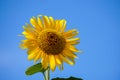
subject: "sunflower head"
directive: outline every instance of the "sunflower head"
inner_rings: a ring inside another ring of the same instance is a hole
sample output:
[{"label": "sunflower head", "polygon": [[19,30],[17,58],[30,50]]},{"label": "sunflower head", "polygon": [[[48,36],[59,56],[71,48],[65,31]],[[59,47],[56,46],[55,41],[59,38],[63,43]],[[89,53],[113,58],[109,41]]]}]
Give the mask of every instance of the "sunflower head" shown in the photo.
[{"label": "sunflower head", "polygon": [[39,35],[38,39],[39,47],[43,52],[49,55],[50,54],[54,54],[54,55],[58,54],[62,52],[65,46],[66,41],[65,40],[64,36],[63,36],[59,33],[58,33],[53,30],[46,30],[42,31]]},{"label": "sunflower head", "polygon": [[65,62],[71,65],[72,65],[76,62],[73,60],[77,57],[75,53],[80,51],[76,49],[74,45],[78,44],[80,39],[81,38],[75,38],[74,35],[75,37],[78,33],[75,29],[71,30],[65,31],[66,25],[66,20],[56,20],[51,17],[45,16],[37,16],[39,17],[34,17],[30,19],[30,23],[32,24],[28,24],[24,26],[23,25],[24,31],[22,32],[23,36],[24,34],[25,40],[22,40],[21,47],[21,48],[26,49],[27,49],[28,56],[28,60],[40,61],[42,64],[43,68],[45,68],[46,69],[49,65],[52,71],[54,71],[57,65],[60,69],[63,69],[63,62]]}]

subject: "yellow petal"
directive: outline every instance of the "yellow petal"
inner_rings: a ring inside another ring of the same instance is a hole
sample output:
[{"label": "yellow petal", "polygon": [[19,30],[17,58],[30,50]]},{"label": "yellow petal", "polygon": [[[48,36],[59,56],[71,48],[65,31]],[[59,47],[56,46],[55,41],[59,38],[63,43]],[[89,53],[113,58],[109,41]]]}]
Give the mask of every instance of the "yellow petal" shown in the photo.
[{"label": "yellow petal", "polygon": [[40,27],[39,26],[36,18],[34,17],[30,19],[31,24],[35,27],[38,32],[41,31]]},{"label": "yellow petal", "polygon": [[53,18],[51,17],[49,17],[50,22],[52,30],[53,29],[55,29],[55,22]]},{"label": "yellow petal", "polygon": [[31,39],[36,39],[36,35],[35,37],[34,34],[27,33],[26,31],[22,32],[22,34],[26,37],[24,38]]},{"label": "yellow petal", "polygon": [[36,40],[26,39],[28,40],[24,40],[23,44],[25,44],[23,45],[30,49],[37,47],[38,47],[38,45],[36,41]]},{"label": "yellow petal", "polygon": [[71,45],[67,45],[65,46],[69,46],[68,49],[74,52],[79,52],[79,50],[74,47],[76,46]]},{"label": "yellow petal", "polygon": [[26,47],[22,42],[20,45],[21,50],[22,49],[27,49],[27,45]]},{"label": "yellow petal", "polygon": [[46,60],[47,56],[46,54],[43,54],[42,61],[41,60],[42,66],[45,70],[46,69],[48,65],[48,60],[47,58]]},{"label": "yellow petal", "polygon": [[48,66],[49,58],[49,56],[45,54],[43,58],[43,67],[45,70]]},{"label": "yellow petal", "polygon": [[42,57],[41,54],[42,56],[42,51],[39,51],[34,61],[36,62]]},{"label": "yellow petal", "polygon": [[23,49],[27,49],[27,46],[24,44],[27,40],[26,39],[21,41],[23,42],[20,44],[20,48]]},{"label": "yellow petal", "polygon": [[57,54],[56,56],[55,54],[56,63],[58,64],[62,64],[62,62]]},{"label": "yellow petal", "polygon": [[38,51],[31,53],[28,55],[28,60],[33,60],[36,56]]},{"label": "yellow petal", "polygon": [[71,51],[66,49],[66,50],[63,51],[63,55],[67,56],[65,57],[77,58],[76,54],[75,54]]},{"label": "yellow petal", "polygon": [[64,51],[63,54],[65,56],[74,63],[76,62],[74,60],[77,56],[75,54],[70,51]]},{"label": "yellow petal", "polygon": [[57,31],[60,26],[59,23],[60,25],[60,20],[55,20],[55,28]]},{"label": "yellow petal", "polygon": [[64,69],[63,64],[63,63],[59,65],[57,65],[60,70],[63,70]]},{"label": "yellow petal", "polygon": [[43,24],[41,19],[40,18],[39,16],[38,18],[38,24],[41,29],[43,29]]},{"label": "yellow petal", "polygon": [[40,47],[35,47],[33,48],[30,49],[29,47],[27,53],[29,56],[29,54],[38,53],[40,51],[39,48]]},{"label": "yellow petal", "polygon": [[55,62],[55,58],[54,55],[50,55],[50,67],[52,71],[54,71],[56,66]]},{"label": "yellow petal", "polygon": [[80,38],[70,38],[72,39],[68,39],[66,40],[67,44],[72,44],[72,45],[80,43],[79,42]]},{"label": "yellow petal", "polygon": [[46,28],[50,28],[50,22],[48,17],[47,16],[43,16],[44,27]]},{"label": "yellow petal", "polygon": [[59,56],[57,55],[55,55],[56,63],[56,64],[60,70],[63,70],[63,63]]},{"label": "yellow petal", "polygon": [[61,59],[62,60],[71,65],[75,64],[74,63],[70,61],[64,56],[61,54],[59,54],[59,56]]},{"label": "yellow petal", "polygon": [[61,32],[64,32],[66,28],[66,20],[63,20],[63,24],[62,27]]},{"label": "yellow petal", "polygon": [[25,31],[21,33],[27,38],[30,39],[36,39],[36,33],[34,29],[28,24],[25,26],[23,26],[23,27]]},{"label": "yellow petal", "polygon": [[56,29],[58,29],[56,30],[61,32],[61,28],[62,30],[64,20],[59,20],[58,24]]},{"label": "yellow petal", "polygon": [[72,29],[74,30],[69,30],[63,34],[66,38],[71,38],[77,35],[79,33],[75,30],[77,29]]}]

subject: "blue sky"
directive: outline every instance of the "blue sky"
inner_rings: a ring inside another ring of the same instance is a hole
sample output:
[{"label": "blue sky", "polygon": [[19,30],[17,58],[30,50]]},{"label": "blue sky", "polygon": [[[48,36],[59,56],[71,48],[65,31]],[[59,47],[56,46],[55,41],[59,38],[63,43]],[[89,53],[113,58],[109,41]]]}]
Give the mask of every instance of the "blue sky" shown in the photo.
[{"label": "blue sky", "polygon": [[58,69],[53,73],[51,73],[51,78],[60,77],[68,77],[72,75],[72,76],[84,78],[82,79],[87,80],[120,80],[120,51],[119,53],[120,47],[120,1],[118,0],[65,0],[1,0],[0,3],[0,26],[1,24],[0,31],[0,80],[42,80],[43,78],[42,74],[39,73],[32,76],[26,76],[24,72],[26,68],[32,65],[34,61],[28,61],[26,51],[19,48],[19,45],[20,41],[24,38],[17,36],[23,31],[22,26],[26,24],[24,23],[29,23],[29,19],[33,16],[36,16],[40,14],[45,15],[52,16],[56,19],[66,19],[67,21],[67,30],[76,28],[81,33],[77,36],[81,38],[81,43],[76,47],[79,49],[84,50],[83,54],[77,54],[79,58],[80,59],[76,59],[76,63],[73,67],[65,63],[64,70],[65,71],[59,71]]}]

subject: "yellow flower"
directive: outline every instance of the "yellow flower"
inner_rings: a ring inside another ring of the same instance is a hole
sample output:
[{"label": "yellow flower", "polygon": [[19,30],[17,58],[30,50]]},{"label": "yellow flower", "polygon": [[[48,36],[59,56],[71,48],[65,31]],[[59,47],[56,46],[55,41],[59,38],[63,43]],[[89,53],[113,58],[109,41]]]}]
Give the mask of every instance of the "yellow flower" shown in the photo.
[{"label": "yellow flower", "polygon": [[43,16],[39,16],[37,17],[32,17],[30,20],[31,26],[30,24],[26,24],[26,26],[23,26],[24,30],[25,31],[21,33],[24,35],[25,39],[26,40],[22,40],[21,47],[21,48],[29,50],[27,51],[28,55],[28,60],[34,60],[35,62],[39,60],[40,60],[44,69],[45,69],[49,66],[51,67],[49,68],[53,71],[54,71],[57,65],[62,71],[63,67],[63,62],[65,62],[71,65],[72,65],[76,62],[73,60],[77,57],[75,53],[80,51],[76,49],[74,45],[78,44],[80,39],[81,38],[74,38],[78,33],[75,29],[71,30],[65,31],[66,25],[66,20],[56,20],[52,18],[54,17]]}]

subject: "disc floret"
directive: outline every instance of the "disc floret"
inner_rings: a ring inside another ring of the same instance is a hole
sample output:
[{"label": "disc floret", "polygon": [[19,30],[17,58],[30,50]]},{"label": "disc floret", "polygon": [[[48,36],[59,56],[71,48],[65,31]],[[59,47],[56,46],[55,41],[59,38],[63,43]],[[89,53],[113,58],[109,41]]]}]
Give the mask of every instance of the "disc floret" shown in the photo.
[{"label": "disc floret", "polygon": [[38,37],[39,48],[44,52],[48,54],[53,54],[54,55],[58,54],[62,52],[65,46],[65,38],[59,33],[53,30],[44,30],[41,32],[40,33]]}]

